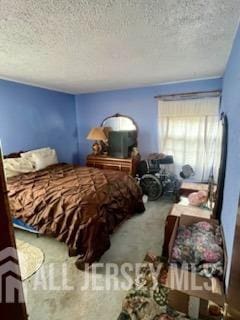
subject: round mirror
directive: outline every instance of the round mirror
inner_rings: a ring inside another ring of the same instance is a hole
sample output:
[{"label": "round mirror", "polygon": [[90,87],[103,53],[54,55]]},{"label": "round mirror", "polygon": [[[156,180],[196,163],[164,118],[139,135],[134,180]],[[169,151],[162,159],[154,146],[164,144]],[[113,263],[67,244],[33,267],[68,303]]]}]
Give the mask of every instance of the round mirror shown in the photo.
[{"label": "round mirror", "polygon": [[130,118],[130,117],[119,114],[115,114],[115,115],[105,118],[102,123],[101,126],[105,127],[109,127],[114,131],[137,131],[137,126],[133,119]]}]

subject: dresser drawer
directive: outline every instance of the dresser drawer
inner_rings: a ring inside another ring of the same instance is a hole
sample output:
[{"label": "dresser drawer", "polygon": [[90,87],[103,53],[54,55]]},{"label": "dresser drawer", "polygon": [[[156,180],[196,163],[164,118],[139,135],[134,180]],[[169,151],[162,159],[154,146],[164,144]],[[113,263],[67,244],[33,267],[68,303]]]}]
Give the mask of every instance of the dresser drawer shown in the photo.
[{"label": "dresser drawer", "polygon": [[111,170],[122,171],[132,175],[135,176],[136,172],[136,168],[138,161],[135,159],[130,158],[126,159],[115,158],[103,156],[99,156],[89,155],[87,158],[87,166],[102,169],[107,169]]}]

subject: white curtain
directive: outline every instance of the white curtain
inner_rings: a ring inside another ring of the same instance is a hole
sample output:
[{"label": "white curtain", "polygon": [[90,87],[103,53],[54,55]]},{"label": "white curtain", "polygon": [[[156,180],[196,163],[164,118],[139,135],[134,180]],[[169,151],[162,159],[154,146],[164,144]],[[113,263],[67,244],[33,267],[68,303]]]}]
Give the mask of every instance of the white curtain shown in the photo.
[{"label": "white curtain", "polygon": [[208,181],[209,175],[213,166],[213,172],[215,180],[217,179],[221,147],[221,126],[219,123],[219,104],[220,102],[217,96],[212,98],[208,98],[173,101],[163,101],[159,100],[159,151],[168,154],[173,155],[175,164],[175,170],[178,175],[183,165],[188,164],[192,166],[195,172],[194,180],[201,181]]}]

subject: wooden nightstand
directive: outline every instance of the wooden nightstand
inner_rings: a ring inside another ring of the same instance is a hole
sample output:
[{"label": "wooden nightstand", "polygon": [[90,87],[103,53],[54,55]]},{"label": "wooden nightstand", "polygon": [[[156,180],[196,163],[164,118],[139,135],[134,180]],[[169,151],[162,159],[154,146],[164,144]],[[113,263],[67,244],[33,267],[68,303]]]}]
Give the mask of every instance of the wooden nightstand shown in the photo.
[{"label": "wooden nightstand", "polygon": [[123,171],[133,176],[135,176],[138,163],[139,163],[139,159],[135,158],[126,158],[128,159],[117,158],[101,155],[88,155],[86,165],[90,167],[93,167],[101,169],[107,169],[112,170]]}]

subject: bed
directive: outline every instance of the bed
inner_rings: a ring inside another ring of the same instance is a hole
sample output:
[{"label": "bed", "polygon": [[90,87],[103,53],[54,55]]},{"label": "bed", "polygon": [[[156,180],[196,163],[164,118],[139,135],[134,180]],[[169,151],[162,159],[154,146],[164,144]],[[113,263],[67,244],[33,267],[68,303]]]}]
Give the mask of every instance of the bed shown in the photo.
[{"label": "bed", "polygon": [[79,256],[77,265],[80,269],[84,268],[85,264],[90,264],[100,259],[103,254],[110,246],[110,234],[126,219],[131,217],[136,213],[140,213],[144,211],[144,206],[142,200],[142,194],[140,188],[132,177],[122,172],[117,171],[103,170],[75,165],[63,164],[55,164],[44,169],[15,176],[8,179],[7,184],[9,192],[9,199],[11,211],[14,219],[17,219],[41,234],[49,235],[54,237],[58,240],[66,243],[71,251],[75,251]]}]

